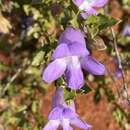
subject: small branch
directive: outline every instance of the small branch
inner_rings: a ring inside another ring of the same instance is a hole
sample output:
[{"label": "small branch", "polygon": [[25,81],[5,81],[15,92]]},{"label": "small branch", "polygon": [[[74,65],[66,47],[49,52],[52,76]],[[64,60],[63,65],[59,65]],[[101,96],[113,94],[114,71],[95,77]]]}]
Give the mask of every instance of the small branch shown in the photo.
[{"label": "small branch", "polygon": [[120,97],[120,93],[118,87],[116,83],[116,81],[114,77],[115,76],[112,76],[110,71],[107,69],[107,71],[110,76],[112,80],[115,84],[116,92],[117,90],[118,97]]},{"label": "small branch", "polygon": [[128,85],[126,80],[125,75],[122,64],[122,61],[118,50],[116,36],[113,28],[111,28],[111,30],[113,38],[113,43],[116,54],[119,67],[119,68],[121,71],[123,81],[124,87],[123,88],[125,92],[127,97],[126,97],[128,102],[130,103],[130,100],[128,92]]},{"label": "small branch", "polygon": [[19,68],[15,74],[14,74],[10,80],[3,89],[0,95],[0,98],[3,97],[10,86],[17,78],[23,70],[26,65],[26,64],[27,63],[23,64],[21,68]]}]

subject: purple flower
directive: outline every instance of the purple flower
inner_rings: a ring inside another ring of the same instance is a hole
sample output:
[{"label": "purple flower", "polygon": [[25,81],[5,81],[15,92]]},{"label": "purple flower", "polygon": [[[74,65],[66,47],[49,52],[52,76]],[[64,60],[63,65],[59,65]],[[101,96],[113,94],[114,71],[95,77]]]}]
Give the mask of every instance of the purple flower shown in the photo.
[{"label": "purple flower", "polygon": [[123,76],[122,75],[121,69],[117,68],[115,72],[115,76],[117,79]]},{"label": "purple flower", "polygon": [[117,59],[113,60],[115,61],[115,65],[116,69],[114,75],[115,79],[116,77],[117,79],[122,77],[122,71],[119,67],[119,64]]},{"label": "purple flower", "polygon": [[85,130],[89,130],[91,127],[91,125],[89,125],[80,119],[78,115],[76,114],[75,109],[75,105],[73,101],[68,105],[65,103],[64,98],[64,92],[63,88],[58,88],[56,91],[55,95],[53,99],[52,110],[49,115],[49,121],[45,126],[43,129],[44,130],[56,130],[59,126],[60,125],[62,126],[63,130],[73,130],[73,127],[72,129],[71,125],[75,125],[77,127]]},{"label": "purple flower", "polygon": [[124,36],[130,36],[130,25],[126,25],[123,30],[123,32],[122,32]]},{"label": "purple flower", "polygon": [[43,80],[47,82],[47,83],[51,83],[55,80],[62,76],[65,72],[65,78],[67,82],[68,87],[72,89],[80,89],[84,84],[84,78],[82,70],[82,68],[90,73],[94,75],[102,75],[105,73],[105,69],[104,65],[100,63],[93,58],[91,56],[89,52],[86,48],[86,44],[85,41],[84,36],[80,31],[80,30],[72,28],[73,27],[68,27],[62,34],[60,38],[58,43],[59,43],[52,56],[52,60],[53,60],[44,71],[43,74]]},{"label": "purple flower", "polygon": [[73,1],[76,6],[78,6],[79,9],[83,11],[85,11],[81,14],[83,18],[85,18],[93,14],[96,14],[97,16],[98,13],[96,9],[99,8],[103,7],[107,2],[109,0],[73,0]]}]

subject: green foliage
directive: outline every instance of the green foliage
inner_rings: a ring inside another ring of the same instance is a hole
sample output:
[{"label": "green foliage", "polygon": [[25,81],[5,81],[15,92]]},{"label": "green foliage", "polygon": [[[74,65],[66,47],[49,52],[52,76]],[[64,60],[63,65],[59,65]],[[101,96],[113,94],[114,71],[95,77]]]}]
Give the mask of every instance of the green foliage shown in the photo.
[{"label": "green foliage", "polygon": [[66,101],[73,100],[76,96],[76,92],[75,91],[71,91],[67,89],[65,89],[64,96],[64,97]]},{"label": "green foliage", "polygon": [[108,88],[107,89],[106,87],[105,92],[107,96],[108,101],[111,102],[115,100],[115,95],[113,93],[112,89]]},{"label": "green foliage", "polygon": [[95,16],[97,15],[93,15],[89,16],[86,22],[87,24],[88,25],[92,27],[95,26],[93,27],[100,29],[98,30],[107,29],[105,28],[110,27],[116,24],[118,21],[115,19],[114,18],[103,15]]},{"label": "green foliage", "polygon": [[90,87],[90,85],[89,87],[86,83],[81,89],[82,92],[80,92],[86,94],[92,91],[92,89]]},{"label": "green foliage", "polygon": [[10,69],[8,66],[1,64],[0,65],[0,71],[9,71]]},{"label": "green foliage", "polygon": [[42,64],[44,60],[44,56],[45,52],[41,51],[39,51],[35,56],[33,59],[32,64],[32,65],[37,67],[37,66],[41,65],[41,62]]},{"label": "green foliage", "polygon": [[124,113],[118,108],[113,112],[113,115],[119,123],[122,123],[124,117]]},{"label": "green foliage", "polygon": [[95,16],[97,15],[92,15],[88,17],[86,21],[87,22],[85,22],[88,27],[90,32],[93,37],[97,35],[99,32],[100,31],[107,28],[107,27],[111,27],[117,23],[119,21],[111,17],[103,15]]},{"label": "green foliage", "polygon": [[100,102],[99,101],[101,100],[101,90],[100,92],[101,88],[99,86],[96,90],[96,91],[94,95],[94,101],[96,104]]}]

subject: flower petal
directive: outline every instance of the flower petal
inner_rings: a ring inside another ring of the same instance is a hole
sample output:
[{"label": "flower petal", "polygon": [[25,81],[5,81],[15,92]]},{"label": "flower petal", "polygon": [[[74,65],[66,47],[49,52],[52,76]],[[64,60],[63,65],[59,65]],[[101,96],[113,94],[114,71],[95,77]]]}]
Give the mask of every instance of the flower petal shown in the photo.
[{"label": "flower petal", "polygon": [[83,0],[73,0],[74,4],[78,6],[78,7],[85,1]]},{"label": "flower petal", "polygon": [[69,105],[68,105],[71,110],[73,110],[73,112],[76,112],[75,106],[75,102],[72,100]]},{"label": "flower petal", "polygon": [[66,104],[64,100],[64,89],[62,87],[58,87],[57,89],[56,87],[55,95],[53,96],[52,103],[52,108],[54,108],[60,105],[61,107],[61,105],[65,105],[66,107]]},{"label": "flower petal", "polygon": [[84,11],[89,9],[92,8],[93,0],[84,0],[80,6],[78,6],[80,10],[84,10]]},{"label": "flower petal", "polygon": [[105,6],[103,5],[107,4],[108,0],[93,0],[93,2],[92,6],[95,7],[99,8]]},{"label": "flower petal", "polygon": [[89,52],[86,47],[81,44],[77,42],[73,42],[73,43],[68,44],[68,47],[70,52],[72,56],[77,56],[75,55],[80,56],[89,55]]},{"label": "flower petal", "polygon": [[70,120],[70,124],[75,126],[81,129],[88,130],[91,128],[91,125],[88,124],[80,119],[81,118],[75,117],[77,118],[74,118]]},{"label": "flower petal", "polygon": [[122,73],[121,69],[117,68],[114,75],[116,79],[117,77],[117,79],[121,77],[122,77]]},{"label": "flower petal", "polygon": [[69,49],[67,45],[68,44],[63,44],[65,43],[58,45],[54,52],[52,56],[53,61],[54,60],[58,58],[62,58],[70,55]]},{"label": "flower petal", "polygon": [[60,123],[58,120],[50,120],[44,127],[42,130],[57,130],[58,127]]},{"label": "flower petal", "polygon": [[81,68],[80,63],[77,58],[78,57],[73,57],[72,60],[72,62],[68,65],[66,73],[66,77],[67,83],[69,88],[74,89],[74,90],[79,89],[83,86],[84,82],[83,72],[82,72]]},{"label": "flower petal", "polygon": [[68,118],[68,119],[76,117],[77,115],[72,109],[68,108],[64,108],[63,113],[62,113],[64,118]]},{"label": "flower petal", "polygon": [[62,75],[64,72],[66,68],[66,63],[65,59],[58,59],[56,60],[55,60],[47,66],[48,67],[44,70],[43,75],[43,80],[47,82],[47,83],[51,83],[55,80],[62,76]]},{"label": "flower petal", "polygon": [[124,35],[122,36],[130,36],[130,25],[126,25],[123,30],[122,34]]},{"label": "flower petal", "polygon": [[86,47],[86,43],[84,38],[84,34],[78,29],[76,29],[72,27],[68,27],[61,35],[58,42],[59,44],[63,44],[64,43],[69,44],[75,42],[82,44],[85,48]]},{"label": "flower petal", "polygon": [[87,56],[83,58],[82,57],[81,62],[83,69],[87,70],[88,72],[94,75],[104,75],[105,73],[105,66],[99,62],[95,60],[95,59],[90,56]]},{"label": "flower petal", "polygon": [[84,11],[86,12],[81,13],[81,16],[85,19],[89,16],[93,14],[98,15],[98,13],[94,8],[90,8],[86,10]]},{"label": "flower petal", "polygon": [[63,128],[63,130],[73,130],[73,129],[70,125],[70,121],[67,119],[63,119],[61,123],[61,124]]},{"label": "flower petal", "polygon": [[62,115],[64,108],[62,107],[55,107],[50,113],[48,118],[50,119],[48,120],[54,120],[61,119],[59,118],[63,116]]}]

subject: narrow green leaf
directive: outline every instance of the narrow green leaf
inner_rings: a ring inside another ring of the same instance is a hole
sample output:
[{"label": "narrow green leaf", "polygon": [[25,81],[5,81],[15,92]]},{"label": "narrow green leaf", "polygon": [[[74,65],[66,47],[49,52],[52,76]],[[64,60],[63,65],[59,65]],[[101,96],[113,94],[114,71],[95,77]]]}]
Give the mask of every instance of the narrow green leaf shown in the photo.
[{"label": "narrow green leaf", "polygon": [[85,94],[89,93],[89,92],[93,90],[86,84],[85,84],[82,89],[82,92]]}]

